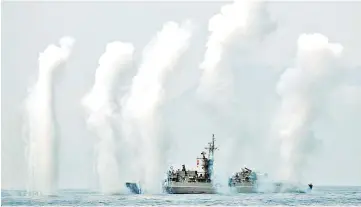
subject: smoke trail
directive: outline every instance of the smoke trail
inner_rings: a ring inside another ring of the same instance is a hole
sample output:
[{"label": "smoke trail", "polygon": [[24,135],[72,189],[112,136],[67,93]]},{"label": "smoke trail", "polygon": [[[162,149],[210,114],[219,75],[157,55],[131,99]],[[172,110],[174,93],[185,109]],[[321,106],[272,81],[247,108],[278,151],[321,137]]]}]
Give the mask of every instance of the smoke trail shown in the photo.
[{"label": "smoke trail", "polygon": [[[228,4],[222,7],[220,13],[212,17],[209,22],[209,31],[211,32],[206,45],[206,50],[203,61],[200,66],[202,73],[197,91],[199,98],[211,108],[210,110],[215,116],[217,121],[216,128],[223,138],[223,146],[215,163],[216,174],[222,170],[224,175],[220,175],[222,182],[226,182],[227,176],[231,175],[232,170],[239,169],[239,165],[229,161],[237,157],[240,151],[240,146],[245,146],[240,139],[247,136],[247,131],[243,131],[246,125],[242,126],[245,120],[242,116],[242,112],[249,110],[244,110],[245,94],[239,86],[246,87],[252,87],[251,85],[239,84],[238,82],[242,82],[246,73],[242,68],[248,69],[253,66],[248,64],[246,59],[242,59],[242,54],[234,53],[234,45],[240,45],[242,51],[249,52],[251,48],[262,40],[271,32],[276,28],[276,24],[271,21],[264,2],[256,1],[235,1],[231,4]],[[241,64],[234,67],[232,65],[235,60],[241,60]]]},{"label": "smoke trail", "polygon": [[56,73],[62,68],[67,61],[71,52],[72,47],[75,41],[72,37],[64,37],[60,39],[60,47],[52,44],[47,47],[42,54],[41,52],[38,60],[39,68],[38,79],[33,89],[30,90],[30,93],[26,101],[28,136],[28,145],[26,150],[26,154],[28,159],[28,177],[29,175],[28,191],[35,191],[44,194],[51,194],[55,192],[57,188],[57,134],[56,121],[54,111],[54,94],[53,90],[54,86],[54,78],[56,77]]},{"label": "smoke trail", "polygon": [[[188,47],[189,42],[191,35],[191,26],[190,22],[185,22],[181,24],[174,22],[166,22],[161,30],[146,47],[143,52],[143,58],[137,74],[133,79],[128,98],[125,103],[124,112],[126,121],[132,125],[127,127],[132,131],[128,132],[128,136],[132,136],[133,142],[136,147],[140,149],[142,156],[137,170],[144,173],[139,175],[142,179],[142,184],[147,192],[159,192],[161,181],[164,176],[166,164],[167,149],[169,138],[165,137],[161,113],[160,109],[165,103],[166,92],[163,86],[169,75],[175,67],[179,59]],[[133,137],[139,137],[135,141]]]},{"label": "smoke trail", "polygon": [[119,77],[129,65],[133,58],[134,47],[131,43],[114,42],[107,44],[105,53],[99,58],[99,66],[96,71],[94,85],[91,91],[87,94],[83,100],[83,104],[88,110],[90,115],[87,121],[89,127],[94,130],[98,138],[96,145],[96,152],[97,156],[96,161],[96,169],[98,176],[101,190],[105,193],[115,193],[120,191],[124,183],[120,176],[119,162],[117,159],[117,146],[119,139],[118,135],[119,133],[120,121],[119,117],[120,115],[119,102],[118,104],[119,96],[118,86]]},{"label": "smoke trail", "polygon": [[248,40],[257,39],[262,39],[267,34],[275,29],[275,24],[271,22],[264,3],[257,1],[235,1],[231,4],[228,4],[222,7],[220,13],[215,15],[210,19],[208,28],[211,33],[206,44],[207,49],[205,53],[204,59],[200,66],[203,71],[198,92],[209,101],[215,97],[214,93],[222,93],[223,95],[229,99],[222,99],[228,102],[230,97],[233,96],[232,85],[232,75],[231,71],[224,69],[225,64],[222,60],[225,56],[228,49],[237,42],[243,43],[244,48],[246,45]]},{"label": "smoke trail", "polygon": [[289,181],[296,182],[302,181],[302,174],[309,158],[319,142],[315,137],[313,133],[313,126],[315,119],[318,115],[327,96],[332,89],[333,80],[338,71],[338,60],[343,48],[340,44],[328,42],[328,38],[320,34],[301,34],[298,40],[298,48],[296,64],[295,68],[288,68],[281,76],[277,88],[277,93],[282,97],[282,102],[277,122],[277,133],[281,143],[280,151],[282,160],[281,169],[281,177]]}]

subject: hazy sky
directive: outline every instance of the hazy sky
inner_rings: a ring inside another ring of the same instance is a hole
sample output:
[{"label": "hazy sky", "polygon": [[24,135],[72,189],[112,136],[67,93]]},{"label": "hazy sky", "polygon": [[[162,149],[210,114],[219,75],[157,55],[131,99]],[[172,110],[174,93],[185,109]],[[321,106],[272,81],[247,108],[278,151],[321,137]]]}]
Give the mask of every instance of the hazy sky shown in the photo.
[{"label": "hazy sky", "polygon": [[[24,186],[26,172],[22,128],[23,124],[21,115],[28,88],[36,81],[38,54],[49,44],[56,43],[63,35],[72,35],[76,40],[73,53],[61,81],[56,88],[56,114],[60,129],[60,188],[88,188],[94,186],[94,177],[92,158],[94,137],[86,128],[84,111],[80,103],[81,99],[91,88],[94,81],[94,74],[99,58],[108,42],[117,40],[134,43],[136,63],[140,61],[140,56],[143,48],[163,25],[166,21],[181,21],[190,18],[196,26],[191,46],[180,66],[185,69],[198,71],[198,65],[202,60],[208,35],[207,24],[210,17],[217,13],[224,2],[208,2],[159,2],[155,3],[147,2],[86,2],[82,3],[58,2],[10,2],[2,3],[1,53],[2,133],[2,188],[20,188]],[[307,173],[314,183],[348,185],[361,185],[361,89],[361,25],[361,2],[344,3],[338,2],[312,3],[270,2],[267,6],[273,20],[277,22],[277,29],[264,40],[262,47],[254,48],[248,58],[249,62],[267,66],[269,77],[255,74],[252,70],[242,70],[244,79],[266,83],[263,87],[273,86],[271,81],[279,79],[279,75],[286,67],[293,67],[298,36],[303,33],[320,33],[328,37],[329,41],[341,43],[344,47],[344,54],[346,65],[354,70],[348,79],[353,87],[351,91],[341,87],[335,92],[335,97],[327,106],[329,113],[318,120],[318,135],[323,141],[322,149],[312,160],[310,169]],[[195,158],[209,137],[202,137],[200,141],[196,141],[189,147],[188,152],[180,156],[185,163],[195,164]],[[181,126],[188,121],[180,118],[172,121],[178,131],[191,130]],[[275,89],[273,94],[260,94],[266,90],[249,88],[249,92],[261,97],[276,96]],[[190,77],[185,76],[185,84],[190,86],[197,83],[197,75]],[[268,111],[266,102],[259,111]],[[193,138],[181,137],[184,142]],[[206,131],[199,134],[205,135],[213,133]],[[243,162],[235,164],[243,167]],[[179,151],[173,154],[183,154]]]}]

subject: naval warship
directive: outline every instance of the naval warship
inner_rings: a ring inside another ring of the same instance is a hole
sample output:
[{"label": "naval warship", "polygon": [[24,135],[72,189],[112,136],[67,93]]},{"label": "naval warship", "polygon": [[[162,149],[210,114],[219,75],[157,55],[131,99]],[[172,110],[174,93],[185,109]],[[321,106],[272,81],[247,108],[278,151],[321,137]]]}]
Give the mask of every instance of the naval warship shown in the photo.
[{"label": "naval warship", "polygon": [[167,177],[164,181],[163,185],[163,189],[166,193],[175,194],[211,194],[216,193],[216,190],[212,183],[213,164],[214,158],[214,152],[217,148],[215,146],[215,138],[213,133],[212,141],[208,143],[208,147],[204,148],[208,150],[208,157],[206,157],[206,151],[201,153],[202,157],[197,158],[197,170],[187,170],[184,164],[181,170],[174,171],[173,166],[168,172]]}]

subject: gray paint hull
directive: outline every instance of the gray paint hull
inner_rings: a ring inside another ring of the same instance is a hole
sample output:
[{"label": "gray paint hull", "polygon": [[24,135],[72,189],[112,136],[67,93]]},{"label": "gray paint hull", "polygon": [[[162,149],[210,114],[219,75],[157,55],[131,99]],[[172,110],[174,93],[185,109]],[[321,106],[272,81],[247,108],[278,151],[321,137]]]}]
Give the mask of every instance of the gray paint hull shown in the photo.
[{"label": "gray paint hull", "polygon": [[[165,192],[172,194],[213,194],[217,193],[217,191],[215,187],[210,183],[182,183],[173,182],[166,184],[164,187]],[[255,188],[251,185],[237,185],[230,187],[230,188],[232,192],[241,193],[252,193],[256,192]]]},{"label": "gray paint hull", "polygon": [[238,186],[234,186],[230,187],[232,192],[241,193],[256,193],[257,191],[257,189],[255,187],[251,186],[246,186],[240,185]]},{"label": "gray paint hull", "polygon": [[173,182],[169,183],[164,186],[164,190],[168,193],[173,194],[215,194],[216,192],[215,188],[213,187],[211,183],[180,183]]},{"label": "gray paint hull", "polygon": [[213,188],[203,187],[197,187],[199,186],[193,187],[180,187],[182,186],[173,187],[167,186],[169,187],[165,187],[166,192],[172,194],[215,194],[215,190]]}]

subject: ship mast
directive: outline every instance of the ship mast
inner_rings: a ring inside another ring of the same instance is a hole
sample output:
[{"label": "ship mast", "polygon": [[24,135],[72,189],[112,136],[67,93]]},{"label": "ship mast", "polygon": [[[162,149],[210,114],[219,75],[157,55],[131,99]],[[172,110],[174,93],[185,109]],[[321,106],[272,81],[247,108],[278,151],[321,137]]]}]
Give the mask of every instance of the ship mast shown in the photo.
[{"label": "ship mast", "polygon": [[207,143],[209,144],[209,147],[204,148],[207,149],[208,149],[209,153],[208,154],[208,159],[213,159],[214,157],[214,151],[219,148],[215,147],[215,138],[214,133],[212,137],[212,142]]}]

